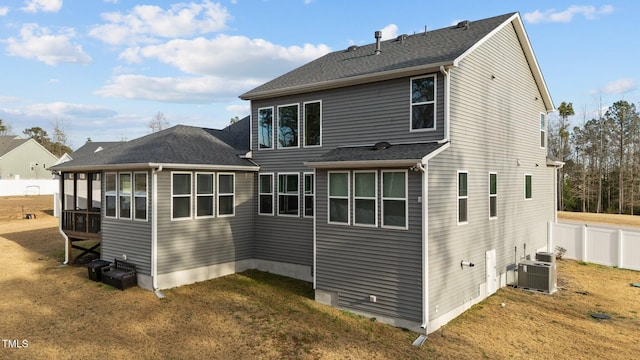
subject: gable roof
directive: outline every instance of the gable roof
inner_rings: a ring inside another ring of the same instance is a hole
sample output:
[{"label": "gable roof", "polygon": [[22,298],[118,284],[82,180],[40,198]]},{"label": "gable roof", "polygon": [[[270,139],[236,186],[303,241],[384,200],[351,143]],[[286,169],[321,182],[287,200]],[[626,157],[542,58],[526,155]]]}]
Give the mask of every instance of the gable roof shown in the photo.
[{"label": "gable roof", "polygon": [[240,98],[246,100],[256,100],[265,98],[348,86],[420,74],[426,71],[437,71],[442,66],[448,67],[457,66],[461,60],[495,33],[509,24],[513,24],[543,98],[548,109],[553,111],[553,105],[522,23],[519,13],[510,13],[477,21],[462,22],[458,25],[407,36],[401,35],[394,39],[381,42],[380,51],[377,55],[375,43],[359,47],[333,52],[300,67],[241,95]]},{"label": "gable roof", "polygon": [[[239,156],[240,151],[215,135],[217,130],[181,125],[177,125],[170,128],[123,143],[117,146],[113,146],[98,152],[91,153],[61,164],[53,166],[51,170],[70,171],[145,168],[163,166],[169,166],[173,168],[198,169],[234,169],[257,170],[257,166],[252,162]],[[239,135],[234,132],[234,136],[227,136],[231,139]],[[249,137],[247,132],[244,137]]]},{"label": "gable roof", "polygon": [[3,135],[5,136],[0,136],[0,157],[3,156],[27,142],[30,139],[23,139],[19,136],[7,135]]}]

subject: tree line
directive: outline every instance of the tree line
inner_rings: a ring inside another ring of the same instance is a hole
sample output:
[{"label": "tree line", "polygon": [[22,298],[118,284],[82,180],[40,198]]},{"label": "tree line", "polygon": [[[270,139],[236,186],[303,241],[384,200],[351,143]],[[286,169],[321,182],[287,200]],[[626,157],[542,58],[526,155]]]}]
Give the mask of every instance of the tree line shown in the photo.
[{"label": "tree line", "polygon": [[582,124],[571,128],[569,118],[575,115],[572,103],[562,102],[558,109],[558,118],[554,121],[549,120],[549,155],[565,163],[564,167],[558,171],[558,209],[566,211],[629,214],[634,215],[640,213],[640,116],[635,104],[622,100],[613,103],[606,111],[601,106],[596,117],[582,119]]},{"label": "tree line", "polygon": [[[33,127],[22,130],[27,139],[33,139],[57,157],[59,157],[66,153],[71,153],[72,149],[67,144],[68,140],[65,132],[60,122],[56,121],[51,138],[45,130],[40,127]],[[11,126],[0,119],[0,135],[8,135],[11,131]]]}]

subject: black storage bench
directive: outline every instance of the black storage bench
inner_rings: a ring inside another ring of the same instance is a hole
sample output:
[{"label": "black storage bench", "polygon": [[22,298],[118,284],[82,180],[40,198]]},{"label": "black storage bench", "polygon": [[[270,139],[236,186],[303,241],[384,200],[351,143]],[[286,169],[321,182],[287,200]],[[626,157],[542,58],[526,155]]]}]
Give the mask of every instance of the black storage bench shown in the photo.
[{"label": "black storage bench", "polygon": [[103,269],[109,267],[111,263],[107,261],[97,259],[87,264],[88,270],[88,275],[91,280],[98,282],[102,281],[102,273]]},{"label": "black storage bench", "polygon": [[104,268],[102,272],[102,282],[122,290],[137,285],[136,267],[134,264],[121,260],[115,259],[113,264],[111,264],[109,268]]}]

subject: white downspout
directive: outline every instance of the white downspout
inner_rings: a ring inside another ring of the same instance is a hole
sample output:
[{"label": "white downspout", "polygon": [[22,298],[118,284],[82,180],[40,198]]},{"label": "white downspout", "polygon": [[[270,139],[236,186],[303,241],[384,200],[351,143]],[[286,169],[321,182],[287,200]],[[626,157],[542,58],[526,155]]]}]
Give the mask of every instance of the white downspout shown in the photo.
[{"label": "white downspout", "polygon": [[163,165],[158,165],[157,169],[152,169],[152,222],[151,237],[152,235],[151,244],[151,265],[152,287],[154,291],[158,290],[157,279],[157,223],[158,219],[157,212],[157,192],[157,174],[163,170]]},{"label": "white downspout", "polygon": [[441,144],[449,141],[450,127],[450,71],[451,70],[447,71],[444,66],[440,66],[440,70],[444,77],[445,82],[444,101],[444,120],[445,124],[444,129],[444,135],[443,139],[437,142]]},{"label": "white downspout", "polygon": [[425,166],[428,166],[428,160],[425,164],[419,163],[416,164],[416,168],[422,172],[422,215],[422,256],[423,260],[422,267],[422,297],[423,307],[422,311],[423,315],[423,321],[421,326],[427,335],[428,331],[427,327],[429,322],[429,273],[428,268],[429,264],[428,257],[428,183],[428,174]]}]

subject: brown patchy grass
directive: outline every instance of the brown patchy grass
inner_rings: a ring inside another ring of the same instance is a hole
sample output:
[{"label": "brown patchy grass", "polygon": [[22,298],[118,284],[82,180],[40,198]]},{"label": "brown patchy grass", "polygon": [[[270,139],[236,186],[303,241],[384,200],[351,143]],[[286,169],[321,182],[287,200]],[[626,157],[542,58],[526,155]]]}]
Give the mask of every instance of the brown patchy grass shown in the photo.
[{"label": "brown patchy grass", "polygon": [[567,220],[588,223],[598,223],[621,226],[625,226],[640,227],[640,216],[636,215],[607,214],[584,213],[579,212],[563,212],[558,212],[558,220]]},{"label": "brown patchy grass", "polygon": [[[19,349],[0,347],[0,358],[24,359],[39,358],[71,359],[82,358],[152,358],[181,359],[185,358],[220,359],[402,359],[425,358],[450,359],[519,359],[542,358],[567,359],[634,359],[640,350],[639,288],[631,287],[630,282],[640,282],[640,273],[566,260],[559,262],[559,290],[552,296],[505,287],[436,332],[419,348],[410,344],[418,335],[313,302],[313,291],[308,283],[257,271],[252,271],[164,291],[166,298],[160,300],[151,292],[136,288],[120,291],[88,279],[86,267],[59,266],[64,253],[63,242],[56,229],[57,221],[51,215],[51,196],[0,198],[0,338],[8,340],[28,340],[28,347]],[[22,205],[38,215],[35,220],[22,220],[20,214]],[[611,315],[612,320],[598,321],[589,316],[597,311]]]}]

